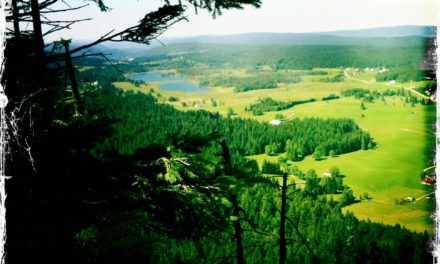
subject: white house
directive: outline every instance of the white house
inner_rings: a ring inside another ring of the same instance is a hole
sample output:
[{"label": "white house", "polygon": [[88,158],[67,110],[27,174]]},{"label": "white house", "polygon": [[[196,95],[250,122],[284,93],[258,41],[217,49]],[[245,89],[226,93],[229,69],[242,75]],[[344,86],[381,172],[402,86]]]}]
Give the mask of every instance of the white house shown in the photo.
[{"label": "white house", "polygon": [[280,125],[281,123],[281,121],[276,119],[273,120],[269,122],[271,125]]}]

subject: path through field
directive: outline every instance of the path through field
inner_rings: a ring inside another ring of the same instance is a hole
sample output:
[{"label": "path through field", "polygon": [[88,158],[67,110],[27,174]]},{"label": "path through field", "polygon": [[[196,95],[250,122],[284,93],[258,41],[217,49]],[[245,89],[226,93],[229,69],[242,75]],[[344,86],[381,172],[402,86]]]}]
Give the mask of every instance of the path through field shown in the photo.
[{"label": "path through field", "polygon": [[426,194],[415,199],[415,201],[417,201],[421,199],[434,193],[435,192],[431,192],[431,193]]},{"label": "path through field", "polygon": [[[408,87],[406,87],[396,84],[391,83],[387,83],[384,85],[393,86],[399,88],[403,88],[417,95],[426,99],[430,99],[434,102],[437,102],[429,97],[423,94]],[[344,71],[344,75],[346,79],[348,79],[358,81],[364,83],[374,83],[376,82],[364,80],[356,78],[355,78],[352,76],[350,76],[346,68]]]}]

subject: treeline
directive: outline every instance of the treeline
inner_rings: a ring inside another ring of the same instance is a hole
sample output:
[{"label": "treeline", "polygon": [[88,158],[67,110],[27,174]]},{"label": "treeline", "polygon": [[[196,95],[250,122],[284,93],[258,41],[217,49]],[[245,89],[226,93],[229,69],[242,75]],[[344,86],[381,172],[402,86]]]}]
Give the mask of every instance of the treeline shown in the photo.
[{"label": "treeline", "polygon": [[332,93],[333,94],[331,94],[327,96],[322,98],[322,101],[326,101],[333,100],[341,98],[340,97]]},{"label": "treeline", "polygon": [[203,86],[207,86],[214,87],[218,86],[227,87],[234,87],[234,92],[244,92],[252,90],[265,89],[271,89],[279,87],[277,83],[274,79],[269,78],[269,79],[264,78],[252,77],[237,77],[233,76],[227,77],[219,76],[212,80],[203,79],[200,83]]},{"label": "treeline", "polygon": [[337,167],[333,167],[328,170],[323,177],[319,177],[315,169],[310,169],[305,173],[300,170],[295,166],[288,167],[288,171],[297,176],[301,179],[306,181],[306,184],[303,190],[304,193],[308,195],[316,198],[320,195],[333,194],[341,194],[339,202],[340,207],[346,206],[355,202],[356,200],[351,189],[343,183],[343,179],[345,176],[341,174],[341,173]]},{"label": "treeline", "polygon": [[343,82],[344,80],[345,79],[343,74],[338,74],[332,77],[321,78],[320,81],[323,82]]},{"label": "treeline", "polygon": [[158,104],[153,96],[141,93],[125,92],[109,87],[96,91],[87,98],[91,109],[95,106],[101,106],[106,116],[110,118],[120,120],[115,126],[117,133],[99,147],[105,149],[115,149],[123,153],[131,153],[140,146],[144,146],[153,143],[165,143],[168,139],[169,135],[198,133],[204,135],[219,131],[224,136],[232,152],[242,155],[260,154],[265,152],[265,146],[274,143],[281,143],[281,149],[285,150],[287,139],[301,147],[299,152],[302,157],[312,154],[318,146],[326,151],[334,148],[337,154],[360,150],[364,140],[368,139],[367,145],[372,140],[369,134],[361,130],[351,119],[325,119],[317,118],[295,119],[277,126],[246,119],[234,118],[223,118],[220,114],[203,111],[179,111],[168,105]]},{"label": "treeline", "polygon": [[138,67],[135,65],[120,64],[116,66],[112,66],[103,64],[102,65],[98,65],[88,68],[78,70],[76,74],[79,79],[84,83],[90,84],[96,86],[99,82],[100,86],[106,86],[114,82],[131,82],[134,86],[138,87],[145,82],[144,81],[131,79],[125,76],[123,72],[129,72],[144,69]]},{"label": "treeline", "polygon": [[83,82],[91,83],[98,82],[102,84],[107,84],[113,82],[129,81],[130,79],[125,77],[122,73],[123,72],[119,72],[114,68],[113,67],[106,65],[108,66],[101,65],[103,66],[97,66],[93,67],[83,70],[77,71],[77,77]]},{"label": "treeline", "polygon": [[284,74],[276,73],[270,73],[268,74],[256,74],[251,76],[247,76],[243,77],[218,75],[218,76],[208,78],[204,77],[200,83],[203,86],[207,86],[214,87],[218,86],[227,87],[234,87],[234,92],[244,92],[252,90],[265,89],[270,89],[277,88],[279,83],[297,83],[303,81],[299,75],[294,74],[282,73]]},{"label": "treeline", "polygon": [[[238,68],[255,68],[256,65],[267,65],[276,70],[292,69],[305,70],[310,70],[314,68],[327,68],[352,67],[361,68],[382,66],[387,68],[400,67],[419,67],[425,52],[425,38],[416,38],[416,42],[404,41],[394,44],[356,46],[304,45],[287,46],[285,45],[256,45],[212,44],[200,44],[190,43],[175,45],[171,45],[150,51],[146,53],[146,57],[138,59],[138,63],[149,60],[149,54],[159,60],[163,56],[169,58],[180,58],[184,61],[191,61],[205,64],[211,67],[223,67],[227,65]],[[192,51],[205,51],[203,52],[189,52],[172,56],[170,54],[181,51]]]},{"label": "treeline", "polygon": [[[352,96],[356,98],[357,99],[362,99],[362,98],[370,93],[370,91],[369,89],[357,88],[353,88],[351,89],[342,90],[341,92],[342,96],[346,97],[350,97]],[[391,95],[395,95],[396,94],[393,90],[392,92],[393,94]]]},{"label": "treeline", "polygon": [[261,115],[265,112],[278,111],[284,110],[292,107],[296,105],[312,102],[316,101],[317,100],[313,98],[305,100],[291,101],[288,102],[278,101],[275,100],[270,97],[260,98],[256,103],[250,105],[250,106],[245,108],[245,111],[251,112],[255,115]]},{"label": "treeline", "polygon": [[[332,156],[362,149],[362,150],[373,149],[376,144],[368,133],[358,132],[350,133],[350,136],[341,136],[336,133],[343,133],[342,130],[334,130],[336,137],[332,138],[330,134],[328,139],[318,142],[320,136],[310,135],[310,139],[300,138],[297,140],[287,140],[285,148],[286,156],[289,160],[296,161],[300,161],[312,153],[315,160],[320,160],[326,156]],[[327,127],[328,130],[331,127]]]},{"label": "treeline", "polygon": [[406,82],[415,81],[421,81],[425,80],[426,77],[433,79],[435,78],[435,72],[426,70],[421,70],[417,68],[395,68],[385,72],[379,73],[375,76],[377,82],[378,81],[393,81],[391,80],[397,81],[402,83]]},{"label": "treeline", "polygon": [[282,172],[281,168],[279,164],[275,162],[271,162],[266,160],[264,160],[262,166],[262,170],[260,171],[264,174],[274,174],[281,175],[282,173]]},{"label": "treeline", "polygon": [[380,99],[385,103],[385,97],[390,96],[400,96],[404,98],[404,102],[413,105],[417,103],[424,104],[432,104],[431,100],[423,98],[419,98],[410,91],[403,88],[401,88],[394,90],[388,89],[382,92],[376,90],[372,90],[361,88],[354,88],[341,91],[341,96],[348,97],[352,96],[364,102],[373,103],[375,100]]}]

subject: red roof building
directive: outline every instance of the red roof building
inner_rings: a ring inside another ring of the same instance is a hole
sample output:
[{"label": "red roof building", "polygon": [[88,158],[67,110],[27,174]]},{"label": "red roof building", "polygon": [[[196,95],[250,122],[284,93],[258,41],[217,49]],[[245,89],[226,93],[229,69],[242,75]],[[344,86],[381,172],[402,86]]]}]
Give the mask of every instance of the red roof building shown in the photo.
[{"label": "red roof building", "polygon": [[436,181],[432,178],[430,177],[426,177],[422,180],[422,184],[427,185],[434,184],[435,182]]}]

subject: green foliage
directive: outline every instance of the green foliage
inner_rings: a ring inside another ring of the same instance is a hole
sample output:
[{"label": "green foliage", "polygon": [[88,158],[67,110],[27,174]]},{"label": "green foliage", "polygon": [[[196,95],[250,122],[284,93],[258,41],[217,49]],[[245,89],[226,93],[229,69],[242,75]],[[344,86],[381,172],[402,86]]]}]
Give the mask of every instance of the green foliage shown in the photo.
[{"label": "green foliage", "polygon": [[339,74],[333,77],[329,77],[323,78],[320,79],[321,82],[332,82],[330,83],[339,82],[343,82],[344,80],[345,79],[343,74]]},{"label": "green foliage", "polygon": [[280,167],[279,163],[273,163],[269,161],[265,160],[264,161],[262,167],[262,173],[267,174],[276,174],[281,175],[282,173],[281,167]]},{"label": "green foliage", "polygon": [[269,97],[265,97],[258,100],[256,103],[252,104],[248,107],[247,106],[247,111],[255,113],[256,112],[260,113],[261,112],[279,111],[287,109],[292,107],[296,105],[312,102],[316,101],[316,100],[312,98],[312,99],[296,101],[287,102],[277,101]]},{"label": "green foliage", "polygon": [[361,101],[360,108],[362,110],[366,110],[367,109],[365,105],[364,101]]},{"label": "green foliage", "polygon": [[421,87],[418,87],[416,90],[420,93],[429,96],[435,93],[435,92],[437,88],[437,82],[435,81],[433,81],[426,84]]},{"label": "green foliage", "polygon": [[[286,226],[286,237],[293,239],[287,246],[287,262],[298,263],[361,263],[367,262],[376,263],[427,263],[432,258],[426,247],[429,238],[427,234],[413,233],[399,226],[388,226],[367,221],[359,221],[350,213],[342,213],[338,203],[321,195],[311,196],[304,191],[296,192],[289,191],[286,210],[287,221]],[[246,220],[242,221],[243,227],[247,231],[243,233],[244,252],[247,263],[273,263],[278,257],[278,244],[277,233],[279,229],[279,210],[280,198],[278,190],[268,185],[258,184],[251,187],[242,189],[239,196],[241,208],[246,212]],[[234,261],[235,246],[231,241],[233,230],[231,228],[215,234],[214,238],[202,237],[196,240],[162,240],[162,250],[155,251],[159,263],[175,263],[179,261],[203,263],[212,263],[216,260],[223,259]],[[316,174],[312,171],[307,174],[311,180],[317,180]],[[312,251],[307,250],[308,245]],[[304,242],[300,237],[305,237]]]},{"label": "green foliage", "polygon": [[[293,161],[297,161],[301,160],[306,156],[315,153],[314,158],[318,160],[325,156],[329,156],[331,150],[333,150],[333,154],[335,155],[356,150],[358,148],[364,149],[362,146],[362,141],[368,148],[368,143],[372,142],[371,146],[375,145],[372,139],[368,133],[359,135],[359,142],[351,141],[351,137],[343,139],[339,136],[350,131],[354,133],[357,129],[356,126],[352,121],[346,120],[322,120],[320,127],[320,132],[315,133],[309,130],[308,137],[295,140],[286,141],[285,151],[287,158]],[[305,126],[306,129],[312,129],[313,124],[310,123]],[[335,141],[335,137],[341,138]],[[330,134],[330,129],[334,133]],[[315,144],[320,141],[322,143]]]},{"label": "green foliage", "polygon": [[[280,144],[281,149],[285,149],[287,140],[291,139],[291,147],[297,151],[297,158],[301,159],[313,153],[317,146],[321,146],[326,157],[332,148],[339,154],[361,149],[362,139],[367,143],[372,140],[368,133],[361,130],[351,119],[323,119],[317,118],[295,119],[276,127],[269,124],[250,120],[224,118],[217,113],[202,111],[179,111],[168,105],[158,104],[153,96],[146,94],[127,92],[123,93],[113,88],[109,87],[104,90],[95,90],[86,100],[91,109],[97,106],[103,107],[105,115],[113,119],[122,120],[115,127],[116,131],[115,135],[97,146],[97,151],[116,150],[122,153],[131,153],[139,147],[154,143],[165,144],[169,139],[168,135],[185,134],[209,134],[216,131],[224,135],[231,152],[243,155],[248,155],[264,153],[266,145],[277,144],[276,150]],[[163,128],[158,131],[157,126]]]},{"label": "green foliage", "polygon": [[179,98],[178,97],[170,96],[168,99],[169,102],[175,102],[179,101]]},{"label": "green foliage", "polygon": [[385,72],[379,73],[376,76],[376,80],[379,81],[397,81],[403,83],[413,81],[421,81],[425,79],[425,77],[435,78],[435,74],[431,71],[423,70],[421,70],[417,68],[394,68],[390,70]]},{"label": "green foliage", "polygon": [[322,98],[323,101],[327,101],[332,100],[339,99],[340,97],[334,94],[329,94],[331,95]]},{"label": "green foliage", "polygon": [[275,119],[280,120],[285,120],[286,117],[282,114],[278,113],[275,115]]},{"label": "green foliage", "polygon": [[360,200],[368,200],[372,199],[369,194],[368,192],[364,192],[364,193],[360,195]]},{"label": "green foliage", "polygon": [[353,191],[351,189],[347,188],[345,188],[342,193],[342,194],[341,198],[339,202],[341,207],[346,206],[352,204],[355,200],[355,196],[354,198]]},{"label": "green foliage", "polygon": [[305,194],[308,195],[315,197],[319,195],[321,193],[321,189],[319,185],[320,181],[316,172],[316,170],[312,169],[308,171],[305,176],[306,184],[304,191]]},{"label": "green foliage", "polygon": [[281,152],[282,150],[281,144],[279,143],[273,143],[269,145],[266,145],[265,148],[265,154],[266,154],[270,156],[276,155],[276,154]]},{"label": "green foliage", "polygon": [[[234,87],[234,92],[244,92],[253,90],[266,89],[272,89],[277,88],[279,83],[297,83],[303,81],[297,74],[279,73],[272,72],[268,73],[264,73],[258,72],[251,76],[239,77],[235,76],[221,75],[216,74],[214,77],[209,77],[201,76],[201,80],[200,84],[203,86],[209,86],[214,87],[218,86],[225,87]],[[182,73],[189,74],[199,74],[199,72],[193,72],[186,70],[182,70]]]},{"label": "green foliage", "polygon": [[344,90],[340,93],[346,97],[353,96],[357,99],[362,100],[360,107],[362,111],[366,109],[364,102],[373,103],[375,99],[380,99],[385,103],[385,96],[401,96],[404,98],[405,102],[411,104],[412,107],[417,103],[427,103],[426,100],[419,99],[409,91],[408,91],[403,88],[397,89],[396,91],[388,89],[382,92],[379,92],[375,90],[371,90],[360,88],[355,88],[351,89]]},{"label": "green foliage", "polygon": [[369,94],[370,92],[370,90],[361,88],[352,88],[354,89],[350,89],[344,90],[341,92],[342,96],[347,97],[353,96],[357,99],[362,99],[364,96]]},{"label": "green foliage", "polygon": [[315,150],[315,152],[313,154],[313,158],[316,160],[321,160],[323,157],[324,156],[326,155],[324,151],[321,147],[318,146]]},{"label": "green foliage", "polygon": [[[169,45],[148,53],[139,63],[150,60],[171,59],[178,56],[190,64],[184,67],[175,67],[183,62],[175,61],[168,66],[171,68],[188,68],[191,64],[202,63],[212,67],[221,67],[227,65],[232,65],[237,68],[246,68],[253,69],[257,65],[270,65],[275,71],[296,69],[301,70],[310,70],[314,68],[328,68],[351,67],[360,68],[384,66],[389,68],[394,67],[418,67],[424,55],[426,39],[421,37],[409,37],[391,41],[389,39],[377,41],[376,46],[360,45],[282,45],[250,45],[228,44],[190,44]],[[184,54],[170,56],[169,53],[176,53],[180,51],[188,51]],[[196,52],[204,49],[208,52]],[[225,86],[234,86],[231,80],[231,85]],[[256,75],[251,78],[258,78]]]}]

